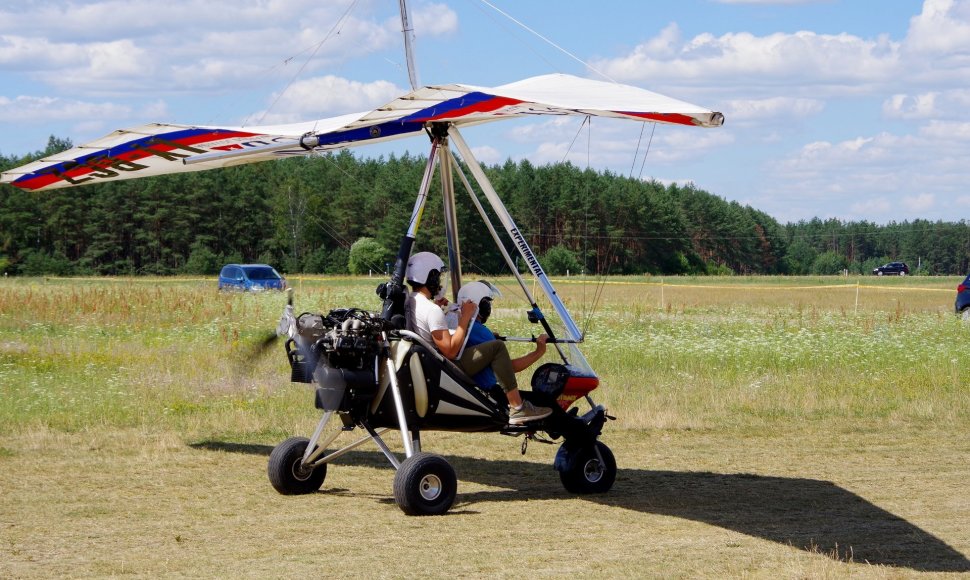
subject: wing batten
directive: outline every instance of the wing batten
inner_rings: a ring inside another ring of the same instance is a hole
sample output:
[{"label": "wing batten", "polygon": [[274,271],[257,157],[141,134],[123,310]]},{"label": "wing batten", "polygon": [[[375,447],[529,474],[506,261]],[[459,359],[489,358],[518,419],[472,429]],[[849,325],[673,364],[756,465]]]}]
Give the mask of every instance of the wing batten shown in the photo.
[{"label": "wing batten", "polygon": [[[12,181],[13,186],[28,190],[37,190],[62,182],[66,185],[80,185],[98,179],[106,179],[120,176],[122,172],[134,172],[148,169],[149,165],[138,162],[157,157],[165,161],[180,161],[191,154],[204,152],[198,145],[236,138],[255,137],[259,134],[236,131],[190,128],[171,132],[144,135],[106,149],[93,148],[89,146],[82,146],[45,159],[25,167],[41,164],[41,167]],[[86,153],[77,153],[93,149]]]}]

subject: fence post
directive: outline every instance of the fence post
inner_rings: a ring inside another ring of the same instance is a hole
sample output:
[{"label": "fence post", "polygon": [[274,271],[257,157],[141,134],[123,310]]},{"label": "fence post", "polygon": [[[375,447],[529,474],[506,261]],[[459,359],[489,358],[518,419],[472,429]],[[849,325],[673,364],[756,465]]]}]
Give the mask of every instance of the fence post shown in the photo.
[{"label": "fence post", "polygon": [[856,287],[855,306],[855,312],[856,316],[858,314],[859,296],[860,287],[860,283],[857,279]]}]

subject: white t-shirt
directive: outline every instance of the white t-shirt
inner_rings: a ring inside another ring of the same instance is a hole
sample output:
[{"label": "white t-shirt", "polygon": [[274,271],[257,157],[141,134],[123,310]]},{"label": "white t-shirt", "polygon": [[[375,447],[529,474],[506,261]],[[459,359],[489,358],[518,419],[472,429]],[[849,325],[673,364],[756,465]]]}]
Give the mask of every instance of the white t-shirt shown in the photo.
[{"label": "white t-shirt", "polygon": [[448,329],[444,313],[439,306],[419,292],[413,292],[407,300],[405,308],[408,329],[418,334],[432,345],[436,346],[431,332]]}]

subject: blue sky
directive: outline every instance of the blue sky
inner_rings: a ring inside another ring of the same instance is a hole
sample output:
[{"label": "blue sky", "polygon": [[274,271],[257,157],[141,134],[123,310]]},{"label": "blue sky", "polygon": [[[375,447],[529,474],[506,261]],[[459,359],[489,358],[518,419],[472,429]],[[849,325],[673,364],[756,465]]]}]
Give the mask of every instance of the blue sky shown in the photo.
[{"label": "blue sky", "polygon": [[[714,130],[657,125],[645,163],[642,156],[652,125],[647,126],[636,160],[642,125],[595,119],[589,132],[578,118],[498,123],[467,129],[464,135],[484,163],[524,159],[540,164],[568,159],[576,165],[668,182],[687,183],[764,211],[784,222],[816,217],[885,222],[917,219],[962,220],[970,215],[970,123],[965,112],[970,104],[970,0],[787,0],[571,1],[451,0],[410,2],[419,79],[422,84],[460,83],[494,86],[553,71],[601,79],[602,75],[725,113],[725,126]],[[409,90],[396,0],[119,0],[6,2],[0,3],[0,154],[15,155],[42,149],[51,134],[81,143],[117,129],[149,122],[250,125],[309,120],[374,108]],[[427,142],[415,139],[357,150],[366,156],[405,150],[426,154]],[[500,10],[546,38],[548,43],[502,14]]]}]

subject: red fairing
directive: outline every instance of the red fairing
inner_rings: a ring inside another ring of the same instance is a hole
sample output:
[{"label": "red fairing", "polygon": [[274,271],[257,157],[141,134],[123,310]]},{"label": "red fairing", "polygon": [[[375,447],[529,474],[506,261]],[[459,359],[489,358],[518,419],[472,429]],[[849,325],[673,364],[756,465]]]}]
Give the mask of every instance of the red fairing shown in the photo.
[{"label": "red fairing", "polygon": [[557,402],[563,410],[567,409],[578,399],[585,396],[598,387],[599,383],[598,377],[570,376],[567,380],[562,394],[557,398]]}]

